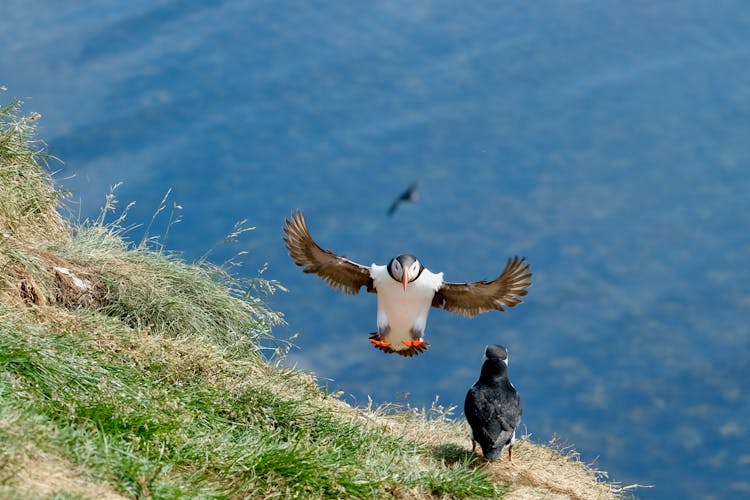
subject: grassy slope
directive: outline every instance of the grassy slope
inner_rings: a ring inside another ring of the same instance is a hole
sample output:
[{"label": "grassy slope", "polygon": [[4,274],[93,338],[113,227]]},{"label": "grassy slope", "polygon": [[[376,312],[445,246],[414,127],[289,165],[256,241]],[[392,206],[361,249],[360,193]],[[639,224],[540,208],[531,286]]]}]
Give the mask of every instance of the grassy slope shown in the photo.
[{"label": "grassy slope", "polygon": [[33,123],[13,104],[0,108],[0,497],[16,498],[223,497],[303,498],[318,497],[425,497],[604,498],[615,496],[616,487],[596,480],[602,476],[579,462],[574,454],[566,454],[523,440],[518,444],[515,465],[486,463],[470,454],[466,425],[446,418],[439,412],[352,408],[320,389],[311,375],[279,367],[260,356],[261,345],[274,343],[269,330],[282,320],[256,297],[274,289],[272,281],[238,282],[221,269],[205,264],[189,265],[161,252],[126,244],[118,234],[118,225],[95,224],[69,228],[57,212],[57,193],[43,167],[43,153],[33,142]]}]

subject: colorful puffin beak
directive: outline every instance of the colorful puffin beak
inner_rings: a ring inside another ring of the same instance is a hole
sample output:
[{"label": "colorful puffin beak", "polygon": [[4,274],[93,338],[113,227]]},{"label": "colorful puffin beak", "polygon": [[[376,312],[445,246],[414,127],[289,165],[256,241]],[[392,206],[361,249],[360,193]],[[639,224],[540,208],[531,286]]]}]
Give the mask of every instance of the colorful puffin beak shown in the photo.
[{"label": "colorful puffin beak", "polygon": [[406,270],[404,270],[402,277],[403,288],[405,292],[406,291],[408,282],[408,274]]}]

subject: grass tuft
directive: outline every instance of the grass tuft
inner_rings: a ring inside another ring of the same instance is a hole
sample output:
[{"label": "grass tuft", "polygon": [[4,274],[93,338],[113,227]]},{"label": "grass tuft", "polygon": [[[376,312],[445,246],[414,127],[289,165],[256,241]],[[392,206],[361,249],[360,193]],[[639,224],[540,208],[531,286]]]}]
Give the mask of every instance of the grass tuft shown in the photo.
[{"label": "grass tuft", "polygon": [[62,233],[62,219],[56,210],[60,195],[55,189],[47,170],[38,166],[51,158],[46,152],[43,143],[34,139],[35,128],[39,115],[34,113],[25,116],[21,115],[21,101],[14,101],[8,104],[0,106],[0,238],[8,238],[15,235],[34,240],[42,237],[46,239],[59,237]]}]

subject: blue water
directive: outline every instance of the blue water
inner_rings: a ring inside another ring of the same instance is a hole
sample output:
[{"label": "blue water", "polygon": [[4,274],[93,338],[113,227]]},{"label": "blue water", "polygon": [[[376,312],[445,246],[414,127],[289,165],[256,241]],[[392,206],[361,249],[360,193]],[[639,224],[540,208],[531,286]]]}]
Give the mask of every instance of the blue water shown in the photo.
[{"label": "blue water", "polygon": [[[135,200],[127,221],[147,224],[168,188],[182,221],[169,229],[167,246],[193,260],[223,238],[241,218],[257,228],[236,247],[221,247],[212,255],[216,262],[248,249],[241,273],[279,279],[290,291],[272,298],[273,307],[285,313],[290,326],[276,330],[279,337],[300,333],[288,362],[316,372],[331,389],[342,389],[354,403],[394,401],[427,407],[439,395],[439,404],[459,406],[478,373],[484,344],[495,341],[511,348],[510,374],[524,401],[524,425],[538,443],[556,436],[620,482],[656,485],[637,492],[641,498],[735,498],[750,494],[750,335],[750,10],[744,0],[710,1],[385,2],[197,1],[64,2],[4,0],[0,14],[0,84],[8,87],[0,99],[25,98],[25,110],[42,113],[38,134],[64,163],[50,163],[60,184],[72,191],[72,217],[95,217],[110,185],[120,181],[120,208]],[[298,207],[305,210],[312,233],[322,245],[366,265],[409,251],[451,282],[494,278],[511,255],[525,255],[533,266],[534,282],[525,303],[509,311],[468,319],[434,310],[427,325],[428,354],[411,359],[382,355],[366,341],[375,324],[375,297],[342,295],[293,266],[280,240],[283,219]],[[388,218],[385,213],[394,196],[418,178],[421,198]],[[150,232],[164,235],[171,204]],[[138,241],[144,228],[130,233]]]}]

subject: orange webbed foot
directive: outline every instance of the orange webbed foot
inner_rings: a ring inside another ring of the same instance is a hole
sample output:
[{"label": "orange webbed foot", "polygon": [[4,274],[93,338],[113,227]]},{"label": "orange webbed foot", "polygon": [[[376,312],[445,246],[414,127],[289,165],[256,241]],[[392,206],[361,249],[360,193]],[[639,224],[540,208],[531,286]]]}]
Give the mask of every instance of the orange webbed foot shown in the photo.
[{"label": "orange webbed foot", "polygon": [[412,348],[416,348],[424,346],[426,344],[424,341],[420,340],[417,340],[413,341],[402,341],[403,344],[408,347]]},{"label": "orange webbed foot", "polygon": [[391,344],[388,342],[383,341],[375,339],[370,339],[369,341],[373,344],[378,347],[385,348],[390,348]]}]

